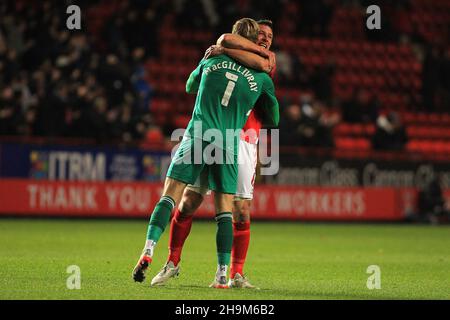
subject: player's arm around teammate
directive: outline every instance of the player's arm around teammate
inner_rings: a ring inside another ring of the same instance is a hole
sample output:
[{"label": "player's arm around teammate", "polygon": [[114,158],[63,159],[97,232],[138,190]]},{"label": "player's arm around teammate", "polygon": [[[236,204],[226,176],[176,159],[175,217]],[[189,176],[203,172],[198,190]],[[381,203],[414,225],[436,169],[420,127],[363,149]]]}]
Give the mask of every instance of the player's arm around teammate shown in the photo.
[{"label": "player's arm around teammate", "polygon": [[270,51],[270,58],[264,58],[264,57],[251,52],[240,49],[236,49],[228,48],[218,45],[211,45],[205,53],[205,59],[221,54],[225,54],[244,65],[251,68],[269,73],[272,71],[276,64],[275,55]]}]

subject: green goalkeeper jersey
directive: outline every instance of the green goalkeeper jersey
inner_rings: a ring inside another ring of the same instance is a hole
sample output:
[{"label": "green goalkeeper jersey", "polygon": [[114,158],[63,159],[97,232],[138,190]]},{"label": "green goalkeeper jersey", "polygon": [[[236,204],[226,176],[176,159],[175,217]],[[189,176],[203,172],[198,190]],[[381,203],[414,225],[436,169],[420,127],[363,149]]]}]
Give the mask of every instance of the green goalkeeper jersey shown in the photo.
[{"label": "green goalkeeper jersey", "polygon": [[[191,93],[197,93],[193,114],[187,128],[187,134],[192,137],[206,140],[227,151],[237,155],[239,135],[238,130],[242,129],[251,110],[257,101],[264,111],[268,118],[272,120],[271,124],[277,126],[279,121],[279,106],[275,94],[274,84],[268,74],[243,66],[231,58],[225,55],[219,55],[213,58],[201,60],[198,66],[191,74],[186,84],[186,92]],[[214,129],[222,134],[223,140],[221,141],[208,134],[208,129]],[[229,140],[231,131],[237,133],[233,141]]]}]

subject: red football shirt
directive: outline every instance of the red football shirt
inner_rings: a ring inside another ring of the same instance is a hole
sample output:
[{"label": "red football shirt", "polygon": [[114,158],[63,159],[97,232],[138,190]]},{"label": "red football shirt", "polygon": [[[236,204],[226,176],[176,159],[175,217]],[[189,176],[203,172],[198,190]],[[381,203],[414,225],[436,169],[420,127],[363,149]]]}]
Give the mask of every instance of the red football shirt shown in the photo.
[{"label": "red football shirt", "polygon": [[[262,126],[262,119],[260,119],[256,113],[252,110],[245,124],[241,133],[241,140],[254,144],[258,143],[259,136],[260,134],[260,130]],[[270,73],[270,77],[271,77],[273,81],[275,76],[276,70],[276,66],[274,66],[274,67]],[[246,131],[250,129],[250,131]]]}]

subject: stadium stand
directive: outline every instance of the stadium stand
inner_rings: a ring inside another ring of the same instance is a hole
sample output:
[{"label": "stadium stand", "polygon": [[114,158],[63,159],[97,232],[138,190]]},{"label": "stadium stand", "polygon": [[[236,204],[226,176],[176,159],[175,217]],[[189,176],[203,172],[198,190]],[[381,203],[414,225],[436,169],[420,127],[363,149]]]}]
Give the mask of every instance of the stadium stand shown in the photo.
[{"label": "stadium stand", "polygon": [[[289,79],[279,72],[276,78],[277,94],[283,108],[292,103],[304,106],[305,98],[325,104],[325,112],[342,116],[331,131],[337,156],[371,155],[377,117],[392,111],[398,112],[406,129],[408,141],[400,152],[418,153],[424,156],[450,157],[450,49],[449,44],[450,2],[443,0],[430,1],[424,0],[380,1],[383,13],[382,30],[364,29],[367,1],[282,1],[219,1],[222,15],[217,22],[200,2],[179,7],[175,2],[157,1],[98,1],[80,1],[83,12],[83,32],[70,32],[64,29],[64,20],[57,17],[67,3],[47,1],[31,5],[26,1],[4,1],[0,8],[0,67],[1,101],[0,135],[90,137],[98,143],[113,141],[151,145],[163,144],[173,129],[187,126],[195,97],[185,94],[185,81],[202,56],[205,49],[239,17],[272,18],[275,26],[274,48],[279,55],[286,54],[295,78]],[[353,105],[352,114],[359,114],[355,121],[347,122],[343,109],[361,91],[366,92],[373,109],[366,111],[357,103]],[[197,10],[202,17],[189,24],[184,21],[190,10]],[[39,40],[34,43],[28,41],[37,34]],[[12,34],[18,35],[16,43],[11,41]]]}]

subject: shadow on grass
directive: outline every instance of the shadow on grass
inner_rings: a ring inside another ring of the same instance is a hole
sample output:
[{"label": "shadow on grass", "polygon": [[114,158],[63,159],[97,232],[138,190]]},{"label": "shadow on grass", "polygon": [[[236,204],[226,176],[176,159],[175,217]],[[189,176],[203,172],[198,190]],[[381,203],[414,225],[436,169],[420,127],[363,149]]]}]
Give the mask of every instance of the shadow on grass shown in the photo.
[{"label": "shadow on grass", "polygon": [[[403,300],[407,299],[416,300],[425,300],[430,299],[425,297],[415,297],[413,298],[383,295],[376,292],[364,294],[341,292],[320,293],[305,289],[291,290],[293,289],[269,289],[263,288],[259,290],[239,289],[220,290],[221,293],[232,294],[242,294],[239,299],[257,299],[280,300]],[[166,285],[168,286],[152,287],[172,291],[194,291],[198,292],[208,290],[212,290],[217,291],[217,289],[210,288],[206,285]],[[189,296],[186,296],[186,299],[193,299]],[[227,297],[223,296],[222,299]]]}]

